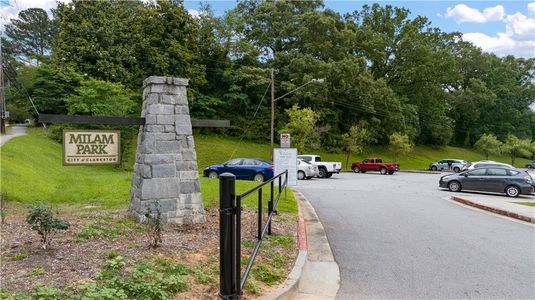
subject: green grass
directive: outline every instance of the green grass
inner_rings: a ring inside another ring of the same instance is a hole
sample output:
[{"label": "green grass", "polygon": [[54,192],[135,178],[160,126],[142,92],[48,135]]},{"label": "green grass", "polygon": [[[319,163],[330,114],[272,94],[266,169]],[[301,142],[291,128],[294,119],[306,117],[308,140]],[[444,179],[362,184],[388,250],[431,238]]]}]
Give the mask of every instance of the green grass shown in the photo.
[{"label": "green grass", "polygon": [[523,205],[535,207],[535,202],[514,202],[514,203]]},{"label": "green grass", "polygon": [[43,268],[37,267],[39,268],[34,268],[25,274],[24,276],[29,277],[40,276],[44,274],[45,272]]},{"label": "green grass", "polygon": [[13,261],[19,261],[25,259],[27,256],[28,258],[28,253],[21,252],[23,253],[18,253],[10,257],[10,260]]},{"label": "green grass", "polygon": [[[472,162],[486,159],[485,155],[470,149],[450,146],[446,147],[416,146],[412,152],[405,156],[398,158],[396,162],[400,164],[402,170],[418,170],[427,169],[431,163],[445,158],[462,159]],[[392,161],[392,156],[386,147],[371,147],[365,154],[350,156],[349,164],[355,161],[360,161],[368,157],[379,157],[386,161]],[[346,160],[346,155],[340,153],[336,154],[330,153],[321,153],[323,161],[340,161],[344,165],[344,169],[347,169]],[[507,156],[490,156],[489,159],[510,164],[512,160]],[[526,159],[517,158],[515,162],[515,167],[523,167],[530,161]]]},{"label": "green grass", "polygon": [[45,136],[41,128],[28,128],[28,135],[15,138],[1,147],[1,172],[2,178],[1,187],[8,195],[8,199],[24,203],[32,203],[42,201],[54,204],[71,204],[96,205],[109,209],[124,207],[128,205],[131,180],[132,173],[113,166],[75,166],[63,167],[62,162],[62,149],[61,144],[55,142]]},{"label": "green grass", "polygon": [[[270,160],[270,147],[267,142],[263,144],[247,141],[241,141],[236,138],[226,138],[215,136],[201,135],[195,137],[196,146],[198,153],[198,161],[200,170],[212,164],[217,164],[236,157],[253,157],[268,160]],[[427,169],[430,163],[446,158],[456,158],[471,161],[476,161],[486,159],[485,155],[471,149],[450,146],[446,147],[416,146],[412,152],[405,156],[397,159],[403,169]],[[349,164],[355,161],[360,161],[368,157],[380,157],[387,161],[392,161],[392,156],[387,147],[381,146],[375,146],[368,149],[365,153],[358,155],[352,155],[349,160]],[[324,161],[341,161],[346,170],[346,154],[342,153],[330,153],[323,151],[307,151],[307,153],[320,155]],[[511,164],[511,159],[507,156],[491,156],[489,159]],[[516,158],[515,167],[523,167],[530,161],[526,159]]]},{"label": "green grass", "polygon": [[[90,208],[107,209],[123,209],[128,207],[132,173],[129,169],[132,162],[127,162],[124,167],[104,166],[63,166],[61,145],[46,137],[41,128],[29,128],[28,135],[15,138],[1,147],[1,189],[7,193],[8,199],[22,203],[27,204],[43,201],[54,205],[65,204],[73,204],[86,206]],[[197,144],[197,151],[200,171],[209,164],[223,161],[224,151],[231,153],[230,147],[234,147],[236,143],[232,140],[227,141],[214,137],[199,136]],[[202,177],[200,181],[203,200],[205,207],[210,208],[218,207],[219,191],[219,181]],[[292,192],[282,193],[278,209],[282,212],[295,212],[297,207]],[[98,224],[92,224],[80,238],[84,239],[102,235],[115,235],[113,226],[106,231]],[[254,156],[262,146],[252,143],[245,143],[238,154],[245,156]],[[258,183],[251,181],[236,181],[236,193],[240,194],[258,185]],[[257,207],[256,195],[252,195],[243,201],[244,209]],[[263,188],[264,207],[269,195],[269,188]],[[265,147],[269,154],[269,146]]]},{"label": "green grass", "polygon": [[76,241],[81,241],[102,238],[113,238],[128,235],[131,231],[145,232],[145,227],[137,223],[129,218],[117,218],[106,216],[102,217],[88,219],[82,230],[76,237]]}]

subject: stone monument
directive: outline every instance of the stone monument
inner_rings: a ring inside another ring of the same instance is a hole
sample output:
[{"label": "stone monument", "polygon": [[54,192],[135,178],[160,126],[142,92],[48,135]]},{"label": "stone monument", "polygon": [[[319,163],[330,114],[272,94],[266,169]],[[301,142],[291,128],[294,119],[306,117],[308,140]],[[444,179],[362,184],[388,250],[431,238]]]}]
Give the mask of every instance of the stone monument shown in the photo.
[{"label": "stone monument", "polygon": [[200,190],[199,175],[186,90],[188,79],[152,76],[143,81],[144,90],[141,117],[145,119],[145,125],[141,126],[138,134],[136,160],[132,182],[129,212],[138,222],[143,222],[148,208],[155,202],[159,203],[162,219],[164,223],[193,224],[206,222]]}]

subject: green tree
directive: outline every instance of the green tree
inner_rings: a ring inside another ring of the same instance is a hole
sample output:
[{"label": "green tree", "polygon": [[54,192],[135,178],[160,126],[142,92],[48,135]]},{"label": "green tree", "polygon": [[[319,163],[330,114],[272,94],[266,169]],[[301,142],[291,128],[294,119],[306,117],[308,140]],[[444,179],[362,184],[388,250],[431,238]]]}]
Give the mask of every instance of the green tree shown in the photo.
[{"label": "green tree", "polygon": [[530,150],[532,157],[532,158],[535,162],[535,141],[532,141],[530,145]]},{"label": "green tree", "polygon": [[396,132],[389,136],[389,149],[391,152],[393,157],[393,161],[396,162],[399,155],[404,155],[410,153],[414,147],[412,143],[411,143],[408,135],[404,135]]},{"label": "green tree", "polygon": [[485,154],[485,156],[487,160],[489,159],[489,155],[496,155],[500,154],[502,143],[494,135],[490,134],[483,134],[479,139],[474,145],[474,148],[479,151]]},{"label": "green tree", "polygon": [[526,157],[530,155],[530,141],[526,139],[524,140],[520,139],[514,135],[509,134],[506,139],[502,146],[502,152],[505,153],[511,157],[511,163],[514,167],[516,157]]},{"label": "green tree", "polygon": [[305,150],[307,146],[311,145],[317,137],[315,133],[315,128],[317,117],[313,110],[306,108],[300,109],[297,104],[291,108],[286,110],[287,115],[289,120],[285,127],[280,132],[286,132],[291,134],[292,139],[292,143],[294,147],[301,151]]},{"label": "green tree", "polygon": [[75,90],[75,94],[66,99],[69,114],[80,115],[115,116],[126,116],[131,113],[135,105],[135,103],[130,97],[129,93],[122,85],[95,79],[82,80],[80,86]]},{"label": "green tree", "polygon": [[374,140],[367,128],[366,123],[361,121],[357,124],[352,126],[347,133],[342,134],[342,149],[346,154],[346,166],[349,167],[349,159],[352,154],[358,154],[362,153],[369,144],[371,142]]},{"label": "green tree", "polygon": [[5,32],[12,44],[14,54],[21,59],[28,62],[34,59],[38,62],[42,61],[43,56],[50,54],[53,42],[57,35],[58,29],[56,21],[49,18],[47,12],[40,8],[30,8],[19,12],[17,19],[11,19],[9,23],[5,25]]}]

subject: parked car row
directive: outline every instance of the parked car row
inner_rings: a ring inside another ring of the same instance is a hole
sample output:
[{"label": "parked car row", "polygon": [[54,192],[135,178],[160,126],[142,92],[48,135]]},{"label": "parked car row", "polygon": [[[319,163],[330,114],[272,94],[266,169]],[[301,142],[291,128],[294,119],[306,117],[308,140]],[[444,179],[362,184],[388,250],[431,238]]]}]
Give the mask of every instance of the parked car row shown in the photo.
[{"label": "parked car row", "polygon": [[465,160],[457,159],[445,159],[429,164],[429,170],[436,171],[452,171],[456,173],[459,173],[463,171],[477,169],[477,168],[494,167],[499,167],[514,168],[511,165],[503,163],[490,160],[482,160],[477,162],[471,163]]},{"label": "parked car row", "polygon": [[[274,176],[273,165],[269,162],[264,160],[251,158],[235,158],[221,164],[212,165],[204,169],[203,176],[211,178],[218,178],[220,174],[227,172],[234,174],[237,179],[252,180],[262,182],[271,178]],[[314,177],[325,178],[330,178],[333,174],[337,174],[341,172],[342,166],[340,162],[322,162],[320,156],[316,155],[299,155],[297,162],[297,175],[299,180],[310,179]]]}]

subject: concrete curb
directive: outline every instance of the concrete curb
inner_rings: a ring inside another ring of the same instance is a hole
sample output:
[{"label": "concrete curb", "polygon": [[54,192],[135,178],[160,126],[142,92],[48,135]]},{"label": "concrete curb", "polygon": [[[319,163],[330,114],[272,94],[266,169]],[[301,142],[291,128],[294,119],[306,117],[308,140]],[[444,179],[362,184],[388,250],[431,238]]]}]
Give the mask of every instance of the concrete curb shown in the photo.
[{"label": "concrete curb", "polygon": [[529,217],[521,215],[501,209],[496,208],[489,206],[483,205],[466,199],[456,196],[452,196],[451,198],[452,200],[460,203],[466,205],[487,211],[512,218],[522,221],[535,224],[535,217]]},{"label": "concrete curb", "polygon": [[[293,268],[284,283],[273,291],[271,294],[260,297],[261,300],[278,300],[291,299],[296,296],[298,289],[298,284],[301,277],[303,268],[307,260],[308,255],[307,248],[306,226],[299,201],[297,201],[298,209],[298,222],[297,239],[299,251]],[[292,190],[293,193],[297,200],[297,194]]]},{"label": "concrete curb", "polygon": [[[407,173],[413,173],[430,174],[442,174],[442,172],[440,171],[421,170],[420,170],[400,170],[396,172]],[[349,170],[347,171],[345,170],[341,172],[348,173],[354,173],[354,172]]]},{"label": "concrete curb", "polygon": [[439,174],[443,173],[439,171],[421,170],[400,170],[397,172],[408,173],[412,173],[429,174]]},{"label": "concrete curb", "polygon": [[302,213],[306,227],[307,245],[307,259],[303,268],[302,275],[298,282],[298,292],[293,299],[335,299],[340,285],[340,270],[338,265],[335,260],[323,226],[318,217],[313,207],[307,200],[301,192],[294,192]]}]

